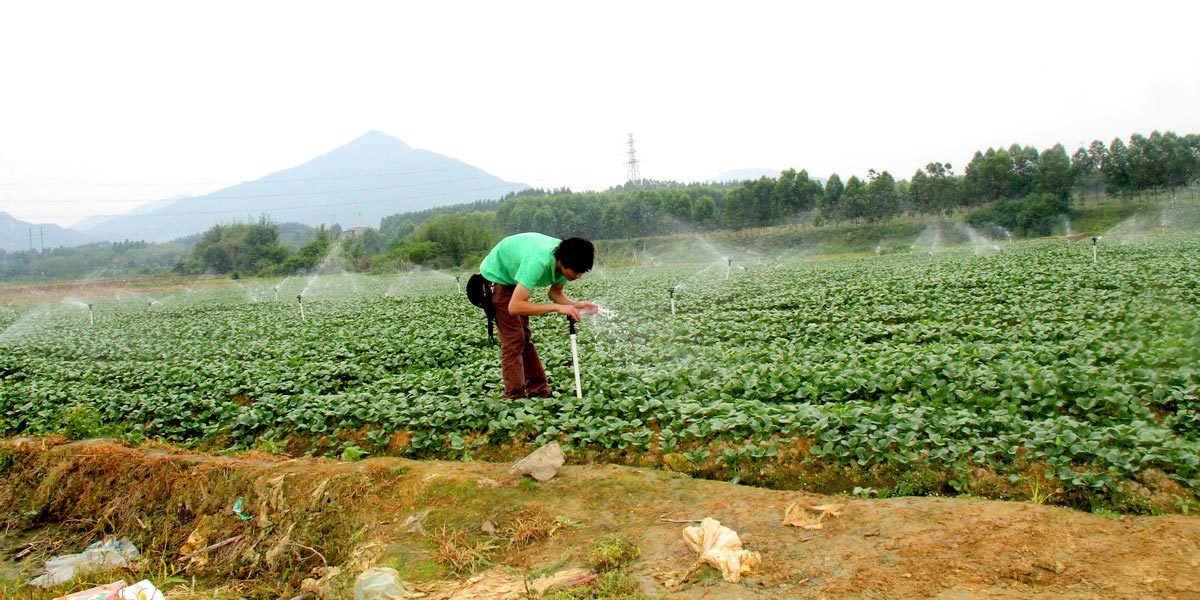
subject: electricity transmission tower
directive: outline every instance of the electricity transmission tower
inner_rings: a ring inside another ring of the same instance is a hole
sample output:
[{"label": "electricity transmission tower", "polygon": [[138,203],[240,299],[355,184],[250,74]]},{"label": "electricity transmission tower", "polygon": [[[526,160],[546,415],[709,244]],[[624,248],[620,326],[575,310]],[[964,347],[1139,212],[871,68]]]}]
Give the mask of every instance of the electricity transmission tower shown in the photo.
[{"label": "electricity transmission tower", "polygon": [[639,169],[634,144],[633,134],[630,132],[628,139],[628,159],[627,164],[628,168],[627,173],[627,182],[639,182],[642,180]]}]

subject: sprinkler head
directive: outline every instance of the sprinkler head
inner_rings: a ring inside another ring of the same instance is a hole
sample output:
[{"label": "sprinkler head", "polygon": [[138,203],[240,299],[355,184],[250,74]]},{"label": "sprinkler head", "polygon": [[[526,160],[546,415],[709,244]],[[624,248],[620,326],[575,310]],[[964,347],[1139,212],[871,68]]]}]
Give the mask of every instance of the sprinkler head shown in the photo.
[{"label": "sprinkler head", "polygon": [[676,289],[677,288],[673,286],[668,288],[669,295],[672,297],[674,296]]},{"label": "sprinkler head", "polygon": [[87,306],[90,312],[93,308],[93,304],[89,303],[88,302]]},{"label": "sprinkler head", "polygon": [[299,294],[296,296],[299,303],[302,303],[302,295]]}]

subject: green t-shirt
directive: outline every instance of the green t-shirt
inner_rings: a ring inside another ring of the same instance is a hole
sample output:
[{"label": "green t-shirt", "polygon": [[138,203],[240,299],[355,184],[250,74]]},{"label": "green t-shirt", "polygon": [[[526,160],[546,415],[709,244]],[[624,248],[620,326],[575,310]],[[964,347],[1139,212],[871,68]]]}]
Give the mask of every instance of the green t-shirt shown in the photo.
[{"label": "green t-shirt", "polygon": [[531,290],[566,283],[567,279],[556,271],[556,260],[552,254],[560,243],[560,239],[533,232],[509,236],[500,241],[489,253],[480,265],[480,272],[487,280],[504,285],[513,285],[520,284]]}]

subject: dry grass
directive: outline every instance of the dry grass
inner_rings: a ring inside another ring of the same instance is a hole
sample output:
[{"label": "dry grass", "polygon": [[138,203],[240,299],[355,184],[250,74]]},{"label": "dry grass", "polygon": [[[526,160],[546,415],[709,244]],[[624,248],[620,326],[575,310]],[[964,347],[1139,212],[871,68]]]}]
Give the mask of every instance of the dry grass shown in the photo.
[{"label": "dry grass", "polygon": [[559,519],[543,510],[535,508],[528,508],[522,510],[513,517],[512,521],[501,530],[501,535],[508,540],[508,546],[516,548],[524,548],[547,539],[560,529],[562,525]]},{"label": "dry grass", "polygon": [[[66,542],[53,552],[76,552],[89,543],[111,536],[129,538],[144,555],[163,562],[162,576],[219,577],[229,581],[258,579],[279,582],[280,589],[294,588],[315,568],[355,559],[353,539],[371,508],[367,498],[381,491],[379,471],[396,480],[384,467],[372,469],[322,461],[289,464],[279,459],[207,456],[129,448],[110,441],[53,445],[9,445],[4,448],[7,463],[0,491],[0,526],[7,531],[37,531]],[[40,565],[42,550],[51,551],[49,543],[39,542],[21,564]],[[237,498],[244,498],[243,519],[231,510]],[[185,560],[180,557],[213,546]]]},{"label": "dry grass", "polygon": [[458,574],[469,574],[491,564],[494,552],[502,547],[490,538],[474,538],[462,529],[444,526],[426,535],[433,544],[436,558],[450,567],[452,572]]}]

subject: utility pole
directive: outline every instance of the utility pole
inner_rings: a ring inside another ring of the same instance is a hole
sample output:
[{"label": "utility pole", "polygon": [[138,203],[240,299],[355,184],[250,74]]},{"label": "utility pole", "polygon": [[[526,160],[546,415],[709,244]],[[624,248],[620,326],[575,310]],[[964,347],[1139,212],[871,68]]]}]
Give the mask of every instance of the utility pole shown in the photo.
[{"label": "utility pole", "polygon": [[44,252],[44,227],[39,227],[40,237],[40,249],[43,254]]},{"label": "utility pole", "polygon": [[627,173],[627,182],[640,182],[642,178],[639,170],[634,143],[633,135],[631,132],[628,136],[628,159],[627,164],[628,168]]}]

